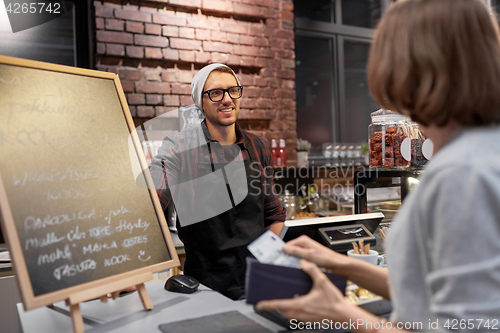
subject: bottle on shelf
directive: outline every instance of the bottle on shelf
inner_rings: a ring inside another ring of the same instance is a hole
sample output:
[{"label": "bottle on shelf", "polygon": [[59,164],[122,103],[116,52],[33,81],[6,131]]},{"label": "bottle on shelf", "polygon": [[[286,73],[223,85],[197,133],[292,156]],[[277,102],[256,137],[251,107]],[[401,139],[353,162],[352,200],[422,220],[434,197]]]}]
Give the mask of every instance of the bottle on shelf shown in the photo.
[{"label": "bottle on shelf", "polygon": [[278,151],[277,147],[277,143],[275,139],[272,139],[271,144],[271,153],[273,162],[273,166],[275,167],[279,166],[277,164]]},{"label": "bottle on shelf", "polygon": [[275,166],[282,167],[286,167],[286,146],[285,141],[284,139],[280,139],[279,146],[279,150],[277,153],[277,165]]}]

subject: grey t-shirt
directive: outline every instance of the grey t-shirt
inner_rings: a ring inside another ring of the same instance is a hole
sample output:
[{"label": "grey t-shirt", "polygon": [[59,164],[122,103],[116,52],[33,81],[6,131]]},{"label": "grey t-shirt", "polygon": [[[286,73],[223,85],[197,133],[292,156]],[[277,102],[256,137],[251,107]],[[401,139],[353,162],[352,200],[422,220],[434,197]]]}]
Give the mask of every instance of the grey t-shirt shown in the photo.
[{"label": "grey t-shirt", "polygon": [[496,330],[500,328],[500,127],[464,130],[437,152],[426,167],[419,184],[406,199],[392,224],[387,240],[386,248],[393,303],[398,321],[421,323],[423,331],[432,331],[437,321],[441,330],[447,324],[456,331],[487,331],[486,319],[491,330],[496,324]]}]

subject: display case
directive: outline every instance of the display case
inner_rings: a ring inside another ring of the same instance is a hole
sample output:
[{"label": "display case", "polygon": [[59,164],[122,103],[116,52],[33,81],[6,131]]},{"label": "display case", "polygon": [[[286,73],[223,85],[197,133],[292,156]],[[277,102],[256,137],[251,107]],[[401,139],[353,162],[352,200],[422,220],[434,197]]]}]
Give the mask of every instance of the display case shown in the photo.
[{"label": "display case", "polygon": [[406,170],[375,170],[369,169],[354,172],[354,208],[356,214],[363,213],[372,213],[379,212],[383,213],[385,217],[382,223],[391,222],[398,209],[407,195],[418,183],[418,179],[422,172],[422,169]]}]

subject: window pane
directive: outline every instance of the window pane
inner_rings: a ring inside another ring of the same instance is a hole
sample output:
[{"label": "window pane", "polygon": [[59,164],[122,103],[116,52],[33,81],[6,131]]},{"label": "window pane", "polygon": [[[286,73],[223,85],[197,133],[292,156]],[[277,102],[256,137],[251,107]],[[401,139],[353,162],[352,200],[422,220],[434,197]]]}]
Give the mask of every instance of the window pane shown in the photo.
[{"label": "window pane", "polygon": [[500,0],[490,0],[491,6],[496,13],[500,14]]},{"label": "window pane", "polygon": [[[68,11],[63,15],[46,23],[34,27],[29,29],[13,33],[7,18],[7,12],[0,13],[1,18],[4,13],[5,20],[0,21],[0,54],[10,56],[53,63],[72,66],[75,66],[74,17],[74,4],[70,2],[65,2],[65,6]],[[3,10],[2,6],[0,5],[1,10]]]},{"label": "window pane", "polygon": [[375,28],[376,25],[381,16],[382,7],[381,0],[342,0],[342,24],[360,27],[369,28]]},{"label": "window pane", "polygon": [[315,0],[311,1],[303,0],[294,0],[294,14],[295,18],[299,18],[332,23],[333,22],[332,17],[334,17],[334,9],[333,0]]},{"label": "window pane", "polygon": [[306,139],[314,145],[320,145],[326,142],[333,142],[332,104],[334,99],[333,92],[332,39],[328,38],[315,38],[296,35],[295,39],[296,51],[296,84],[297,118],[297,134],[299,138]]},{"label": "window pane", "polygon": [[341,114],[340,127],[342,142],[367,142],[368,138],[368,126],[371,122],[370,113],[377,110],[379,107],[372,98],[369,92],[366,76],[367,72],[366,68],[370,44],[367,42],[362,42],[345,40],[343,44],[344,52],[345,107]]}]

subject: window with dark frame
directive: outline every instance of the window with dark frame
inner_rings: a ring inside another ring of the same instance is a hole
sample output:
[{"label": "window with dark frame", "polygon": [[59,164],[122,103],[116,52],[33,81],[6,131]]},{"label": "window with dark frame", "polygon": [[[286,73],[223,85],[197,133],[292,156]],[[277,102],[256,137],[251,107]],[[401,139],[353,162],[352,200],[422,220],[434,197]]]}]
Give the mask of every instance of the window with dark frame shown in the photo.
[{"label": "window with dark frame", "polygon": [[489,3],[492,9],[496,12],[497,16],[497,20],[499,20],[500,22],[500,0],[489,0]]},{"label": "window with dark frame", "polygon": [[3,22],[0,25],[0,54],[15,57],[41,61],[58,64],[94,69],[94,19],[92,14],[93,8],[93,0],[67,0],[63,2],[66,13],[58,18],[37,26],[21,31],[14,33],[10,32],[10,26],[8,22]]},{"label": "window with dark frame", "polygon": [[[318,149],[325,143],[366,142],[368,138],[367,127],[371,121],[370,113],[380,108],[370,95],[366,80],[366,66],[369,49],[378,20],[394,0],[318,0],[312,1],[294,0],[295,45],[296,59],[297,129],[298,137],[309,141]],[[500,22],[500,0],[486,0],[496,14]]]},{"label": "window with dark frame", "polygon": [[370,95],[366,80],[366,66],[370,44],[373,38],[374,29],[383,12],[389,4],[390,0],[333,0],[307,1],[295,0],[294,5],[297,108],[297,137],[310,141],[317,149],[326,142],[356,142],[365,143],[368,139],[367,129],[370,122],[370,114],[379,108]]}]

